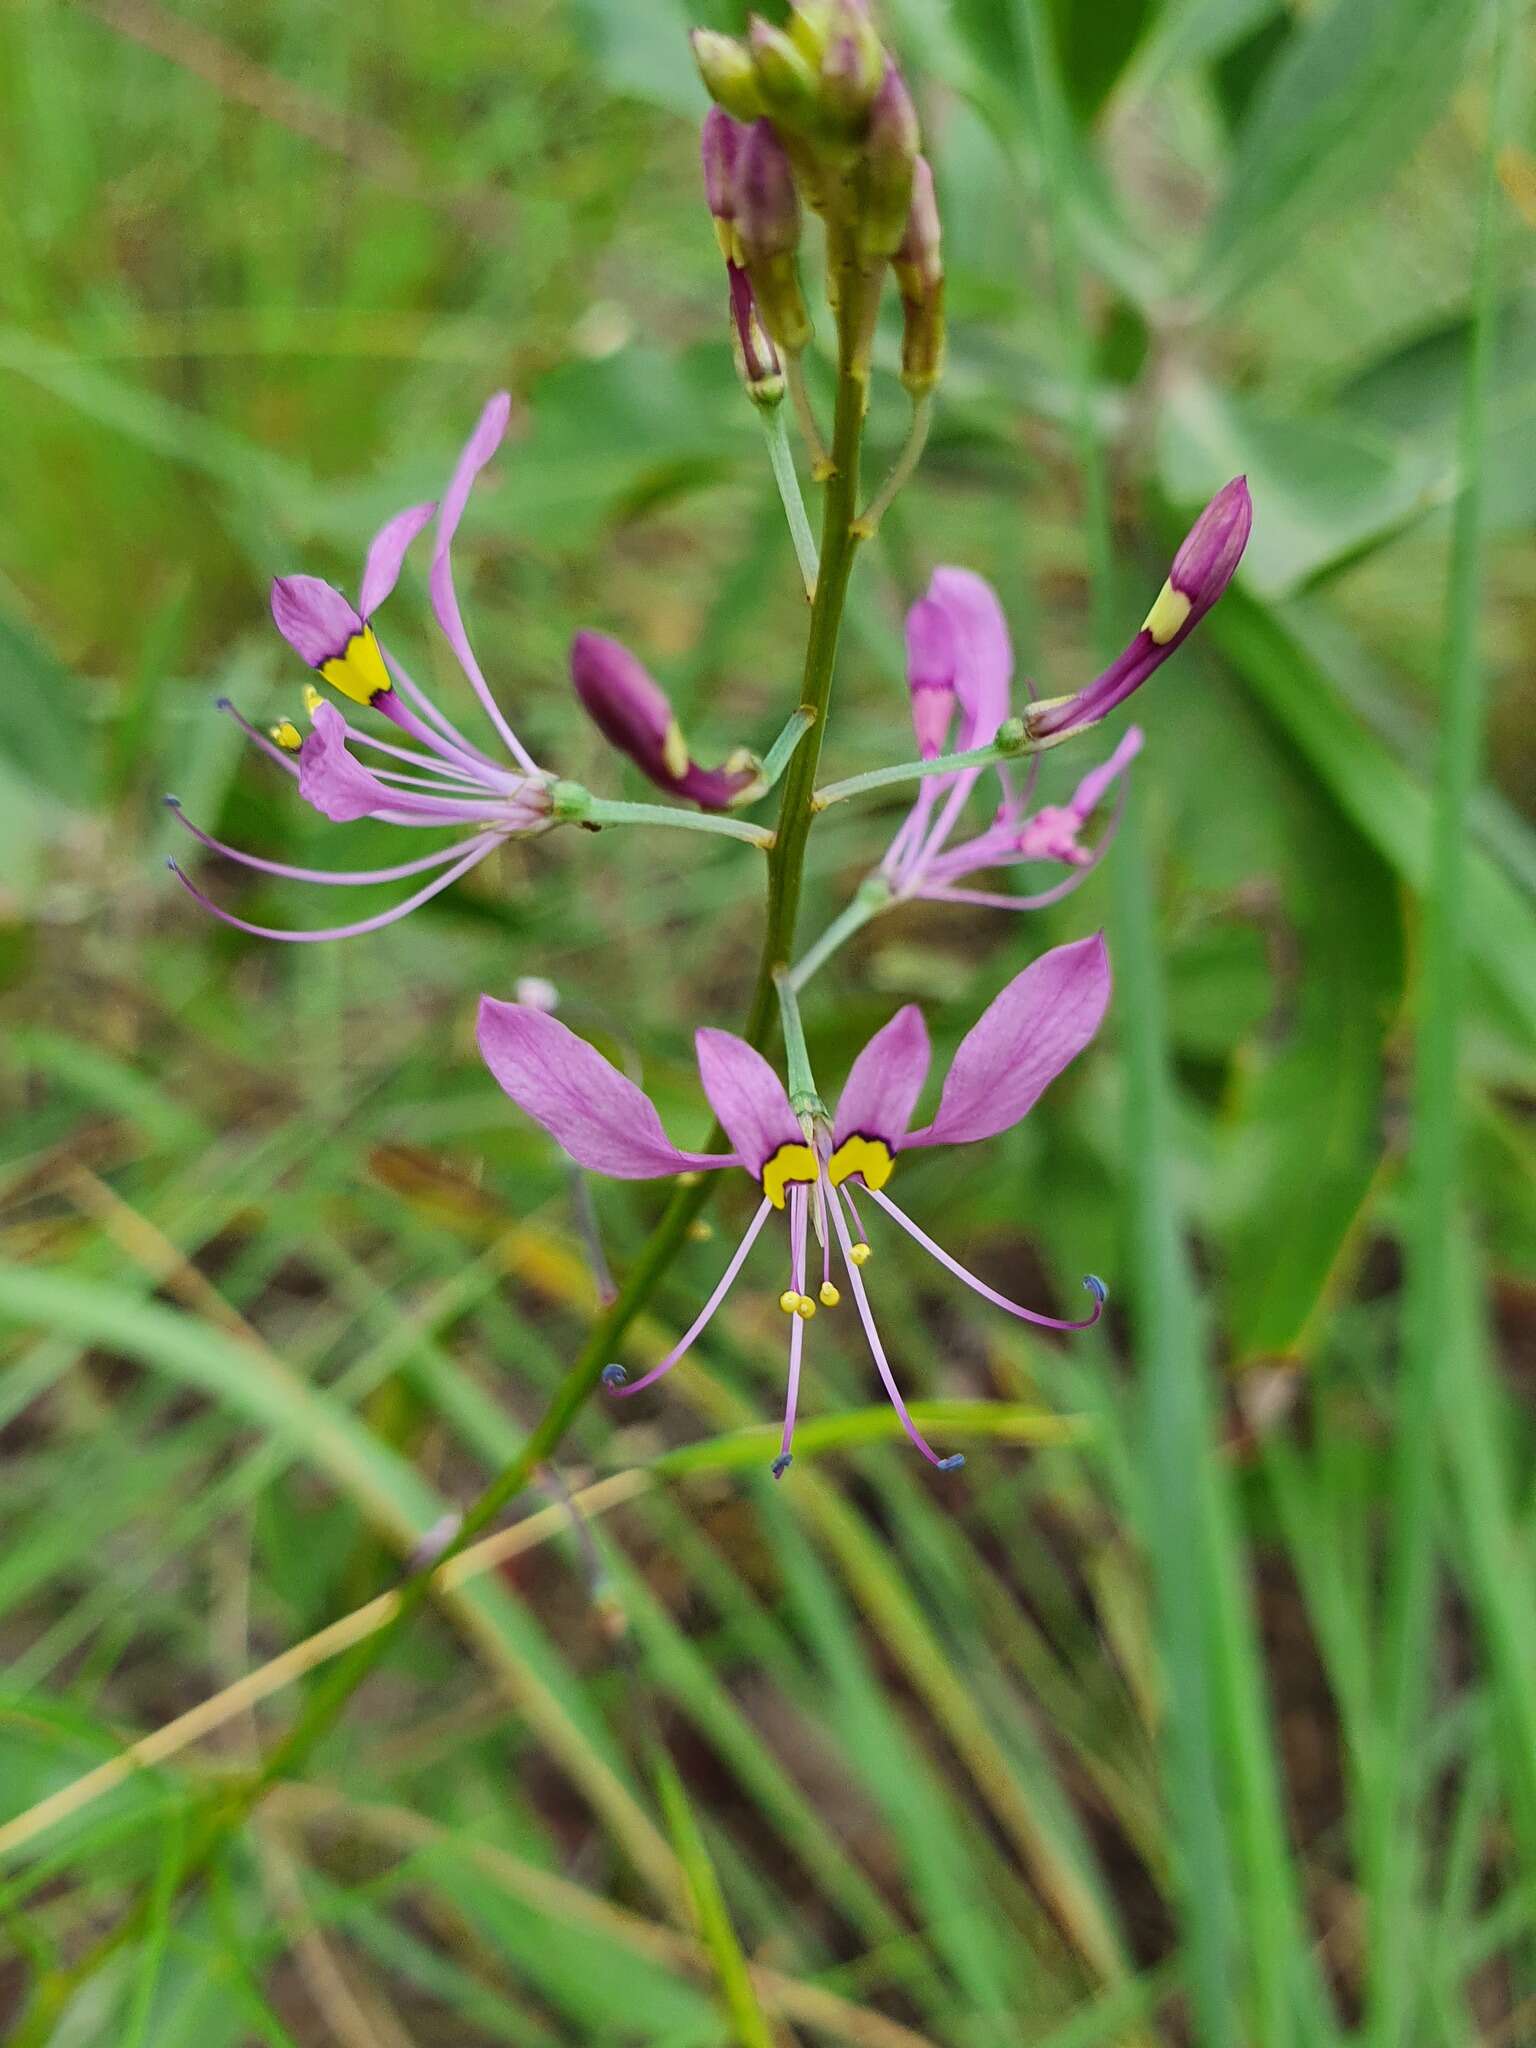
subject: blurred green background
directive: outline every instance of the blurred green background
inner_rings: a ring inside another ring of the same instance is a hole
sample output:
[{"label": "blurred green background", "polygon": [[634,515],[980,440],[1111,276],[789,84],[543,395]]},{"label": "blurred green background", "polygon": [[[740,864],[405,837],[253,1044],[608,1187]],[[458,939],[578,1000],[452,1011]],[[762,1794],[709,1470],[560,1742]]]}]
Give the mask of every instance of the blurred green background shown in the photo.
[{"label": "blurred green background", "polygon": [[[776,1277],[736,1295],[695,1358],[631,1410],[592,1403],[539,1490],[536,1541],[413,1627],[298,1784],[274,1796],[174,1909],[189,1814],[271,1744],[307,1678],[6,1854],[0,2016],[43,1988],[21,2040],[223,2048],[223,2044],[1528,2042],[1536,2038],[1536,1617],[1530,1376],[1536,1341],[1536,162],[1520,134],[1498,160],[1503,249],[1486,468],[1489,777],[1475,804],[1460,914],[1468,955],[1455,1398],[1399,1370],[1410,1077],[1491,12],[1475,0],[889,0],[934,160],[947,236],[952,361],[928,459],[856,574],[826,767],[845,775],[908,753],[900,615],[937,562],[994,579],[1045,693],[1096,668],[1079,470],[1049,218],[1058,202],[1085,270],[1092,427],[1109,453],[1117,586],[1108,594],[1129,636],[1189,513],[1245,469],[1258,508],[1240,581],[1134,708],[1149,741],[1138,772],[1177,1093],[1166,1158],[1201,1283],[1178,1383],[1182,1407],[1148,1386],[1124,1301],[1137,1292],[1113,1026],[1024,1127],[912,1169],[905,1198],[962,1258],[1067,1313],[1085,1268],[1102,1272],[1111,1316],[1069,1347],[992,1315],[882,1239],[876,1302],[909,1390],[955,1411],[964,1475],[936,1477],[871,1412],[873,1374],[848,1317],[811,1329],[803,1453],[782,1488],[741,1430],[778,1411],[784,1328]],[[702,98],[673,0],[17,0],[0,10],[0,1825],[387,1585],[419,1536],[521,1443],[579,1342],[595,1300],[567,1174],[544,1137],[510,1111],[473,1051],[473,998],[547,975],[574,1026],[641,1075],[684,1143],[702,1138],[696,1023],[735,1023],[755,969],[762,903],[756,857],[704,840],[577,836],[502,853],[400,927],[334,948],[266,946],[214,926],[164,874],[187,851],[161,805],[244,846],[313,865],[400,858],[386,827],[331,827],[298,801],[212,703],[225,692],[263,721],[296,708],[304,678],[267,615],[272,573],[303,568],[349,584],[388,511],[435,493],[487,392],[514,394],[514,428],[459,542],[459,585],[484,667],[539,759],[605,793],[645,793],[579,719],[564,651],[579,626],[621,635],[668,685],[705,760],[771,738],[796,697],[805,620],[779,507],[725,344],[722,279],[694,152]],[[1053,911],[1025,919],[920,906],[877,923],[816,982],[806,1011],[813,1052],[829,1077],[898,1002],[922,1001],[942,1053],[1014,972],[1107,918],[1107,873]],[[1412,1742],[1385,1703],[1382,1601],[1404,1433],[1431,1446],[1428,1710]],[[902,813],[844,805],[814,835],[804,935],[844,903]],[[719,1270],[748,1193],[731,1190],[632,1338],[632,1360],[659,1356]],[[258,921],[318,923],[336,900],[208,864],[199,878]],[[600,1229],[623,1268],[663,1191],[599,1186]],[[391,633],[440,681],[417,567],[393,600]],[[1373,1976],[1372,1929],[1403,1885],[1399,1984]],[[127,1908],[136,1937],[79,1984],[70,1968]],[[894,377],[874,394],[873,462],[905,421]],[[1098,744],[1050,758],[1045,791],[1068,788]],[[567,1494],[624,1473],[574,1525]]]}]

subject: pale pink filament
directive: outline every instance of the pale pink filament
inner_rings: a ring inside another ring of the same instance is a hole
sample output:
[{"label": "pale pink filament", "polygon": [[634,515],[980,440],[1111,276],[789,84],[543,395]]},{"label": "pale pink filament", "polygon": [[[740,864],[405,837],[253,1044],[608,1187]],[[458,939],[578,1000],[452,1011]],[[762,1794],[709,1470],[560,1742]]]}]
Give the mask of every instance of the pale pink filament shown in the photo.
[{"label": "pale pink filament", "polygon": [[917,1242],[936,1260],[979,1295],[1006,1312],[1035,1324],[1064,1331],[1085,1329],[1097,1323],[1103,1313],[1104,1298],[1100,1283],[1089,1279],[1084,1283],[1095,1296],[1095,1308],[1089,1317],[1076,1321],[1055,1318],[1019,1305],[1001,1294],[972,1273],[934,1241],[883,1192],[866,1185],[866,1191]]},{"label": "pale pink filament", "polygon": [[848,1277],[870,1348],[887,1393],[909,1439],[925,1458],[938,1469],[951,1470],[964,1462],[960,1454],[943,1459],[932,1449],[913,1422],[887,1361],[868,1301],[859,1267],[852,1257],[852,1247],[839,1198],[843,1190],[835,1190],[831,1207]]},{"label": "pale pink filament", "polygon": [[608,1380],[609,1390],[619,1397],[630,1396],[655,1383],[683,1357],[707,1326],[732,1286],[752,1246],[771,1212],[772,1204],[765,1198],[755,1214],[717,1286],[689,1330],[666,1357],[635,1382],[620,1384]]}]

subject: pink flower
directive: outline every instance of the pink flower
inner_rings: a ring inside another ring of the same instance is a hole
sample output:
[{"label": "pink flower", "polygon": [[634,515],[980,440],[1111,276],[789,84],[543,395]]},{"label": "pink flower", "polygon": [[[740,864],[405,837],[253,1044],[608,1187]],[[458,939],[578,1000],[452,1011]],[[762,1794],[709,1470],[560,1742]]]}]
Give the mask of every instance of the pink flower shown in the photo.
[{"label": "pink flower", "polygon": [[[1027,809],[1038,766],[1034,762],[1021,792],[1005,767],[998,770],[1003,799],[986,829],[957,844],[951,844],[973,790],[986,771],[974,768],[927,778],[880,868],[895,900],[924,899],[1018,909],[1038,908],[1073,891],[1102,856],[1113,836],[1113,826],[1091,850],[1079,837],[1108,790],[1143,745],[1141,732],[1131,727],[1109,759],[1085,776],[1066,805]],[[1010,711],[1013,658],[1007,626],[996,593],[980,576],[958,568],[939,568],[907,617],[908,678],[915,732],[923,759],[990,744]],[[959,885],[973,873],[1043,860],[1074,870],[1066,880],[1032,895],[979,891]]]},{"label": "pink flower", "polygon": [[687,1353],[722,1303],[772,1212],[785,1213],[789,1228],[789,1275],[779,1303],[791,1318],[786,1409],[776,1477],[791,1461],[805,1325],[817,1308],[807,1289],[808,1234],[813,1228],[823,1267],[818,1293],[823,1306],[839,1305],[831,1263],[835,1241],[876,1366],[908,1437],[928,1461],[946,1471],[964,1463],[960,1455],[940,1459],[915,1426],[893,1376],[873,1318],[861,1269],[871,1254],[854,1198],[867,1196],[962,1282],[1007,1313],[1056,1329],[1088,1328],[1101,1315],[1105,1289],[1091,1275],[1084,1283],[1096,1301],[1092,1314],[1081,1322],[1063,1321],[1020,1306],[990,1287],[943,1249],[885,1193],[901,1154],[927,1146],[978,1143],[1018,1124],[1048,1085],[1092,1039],[1108,1005],[1110,976],[1103,938],[1096,936],[1050,951],[1013,979],[989,1006],[955,1052],[933,1121],[915,1130],[910,1123],[930,1065],[930,1046],[920,1010],[909,1004],[869,1041],[853,1063],[834,1117],[819,1111],[798,1116],[778,1076],[761,1054],[729,1032],[702,1028],[695,1041],[703,1090],[733,1149],[723,1156],[684,1152],[672,1144],[649,1097],[557,1019],[529,1006],[482,997],[477,1031],[482,1056],[504,1091],[583,1168],[613,1177],[639,1179],[739,1167],[757,1182],[762,1198],[720,1281],[692,1325],[664,1359],[631,1385],[619,1365],[606,1367],[604,1381],[625,1396],[652,1385]]},{"label": "pink flower", "polygon": [[[312,942],[361,934],[392,924],[449,886],[508,839],[543,832],[552,824],[552,776],[541,769],[508,723],[484,678],[463,624],[453,580],[450,549],[476,478],[495,453],[507,429],[511,400],[502,392],[488,402],[452,473],[441,503],[410,506],[384,525],[367,551],[356,607],[344,593],[313,575],[276,578],[270,594],[274,621],[287,644],[340,696],[388,721],[410,746],[357,725],[313,687],[306,694],[311,726],[306,735],[288,721],[262,736],[225,703],[249,736],[296,779],[300,796],[333,823],[371,817],[406,828],[452,829],[466,836],[418,858],[370,870],[311,869],[261,858],[218,841],[184,818],[175,799],[166,799],[190,832],[209,850],[237,863],[290,880],[335,886],[386,882],[431,873],[432,879],[390,909],[354,923],[301,932],[258,926],[219,908],[171,862],[172,871],[211,914],[239,929],[275,939]],[[406,551],[436,515],[430,578],[431,599],[439,628],[510,758],[500,762],[465,736],[382,646],[371,619],[396,586]],[[382,757],[378,765],[366,765],[359,752]]]}]

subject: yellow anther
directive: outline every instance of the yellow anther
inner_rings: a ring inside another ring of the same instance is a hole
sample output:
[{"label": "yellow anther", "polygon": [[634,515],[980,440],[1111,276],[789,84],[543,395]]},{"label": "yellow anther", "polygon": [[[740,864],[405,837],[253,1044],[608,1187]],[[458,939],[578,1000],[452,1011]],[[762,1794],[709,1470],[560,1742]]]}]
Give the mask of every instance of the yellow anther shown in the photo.
[{"label": "yellow anther", "polygon": [[839,1289],[829,1280],[823,1282],[819,1290],[820,1303],[829,1308],[834,1308],[839,1305],[841,1297]]},{"label": "yellow anther", "polygon": [[689,1225],[688,1234],[691,1241],[703,1243],[712,1241],[715,1234],[714,1227],[707,1219],[697,1218]]},{"label": "yellow anther", "polygon": [[809,1296],[801,1295],[796,1302],[795,1311],[802,1319],[807,1320],[813,1317],[816,1312],[816,1304]]},{"label": "yellow anther", "polygon": [[787,1289],[779,1296],[779,1306],[786,1315],[797,1313],[801,1297],[795,1289]]},{"label": "yellow anther", "polygon": [[1171,581],[1166,581],[1143,623],[1143,628],[1158,646],[1167,645],[1184,626],[1192,608],[1190,598],[1174,588]]},{"label": "yellow anther", "polygon": [[304,688],[303,697],[306,712],[313,718],[315,711],[325,700],[321,692],[312,684],[306,684]]},{"label": "yellow anther", "polygon": [[866,1264],[871,1255],[871,1248],[867,1242],[860,1242],[851,1246],[849,1256],[855,1265],[861,1267]]},{"label": "yellow anther", "polygon": [[287,751],[296,752],[302,747],[302,735],[291,720],[283,720],[269,727],[270,736],[277,745]]}]

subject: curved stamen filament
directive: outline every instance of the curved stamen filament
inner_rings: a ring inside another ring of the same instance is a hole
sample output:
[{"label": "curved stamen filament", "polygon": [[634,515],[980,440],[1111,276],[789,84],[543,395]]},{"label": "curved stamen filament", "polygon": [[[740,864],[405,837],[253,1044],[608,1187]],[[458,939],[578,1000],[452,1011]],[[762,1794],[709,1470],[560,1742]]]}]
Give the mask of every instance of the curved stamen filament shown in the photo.
[{"label": "curved stamen filament", "polygon": [[1028,895],[1018,895],[1006,892],[993,892],[938,885],[920,889],[918,893],[926,900],[990,908],[1023,911],[1044,908],[1068,896],[1081,886],[1093,871],[1093,865],[1074,870],[1066,879],[1044,891]]},{"label": "curved stamen filament", "polygon": [[974,788],[980,771],[972,769],[962,772],[957,776],[943,809],[921,847],[906,863],[898,882],[898,890],[901,894],[914,885],[928,864],[945,844]]},{"label": "curved stamen filament", "polygon": [[402,880],[449,863],[479,840],[465,841],[406,862],[371,870],[339,870],[310,868],[257,856],[216,839],[186,817],[177,799],[167,798],[165,803],[189,833],[207,849],[227,859],[254,870],[290,880],[339,886],[362,885]]},{"label": "curved stamen filament", "polygon": [[917,1242],[937,1261],[983,1298],[1008,1313],[1038,1325],[1065,1331],[1079,1330],[1091,1327],[1099,1321],[1104,1311],[1105,1293],[1102,1283],[1092,1276],[1085,1277],[1084,1285],[1094,1297],[1094,1310],[1088,1317],[1080,1320],[1059,1319],[1021,1306],[989,1286],[936,1243],[881,1190],[866,1187],[866,1192]]},{"label": "curved stamen filament", "polygon": [[941,1458],[931,1447],[913,1422],[887,1361],[868,1301],[859,1266],[852,1256],[852,1247],[842,1209],[843,1189],[835,1189],[833,1193],[831,1207],[849,1281],[870,1348],[887,1393],[909,1439],[925,1458],[939,1470],[953,1470],[964,1464],[963,1454]]},{"label": "curved stamen filament", "polygon": [[293,753],[280,748],[246,719],[229,698],[219,698],[217,708],[229,715],[243,731],[249,739],[274,760],[290,775],[297,778],[299,772],[297,762]]},{"label": "curved stamen filament", "polygon": [[488,834],[470,842],[462,858],[427,885],[388,910],[357,922],[316,931],[295,931],[262,926],[243,919],[221,908],[190,880],[173,859],[167,864],[188,892],[212,915],[234,928],[256,936],[292,943],[313,943],[367,934],[399,921],[433,897],[441,893],[488,854],[498,842],[497,835]]},{"label": "curved stamen filament", "polygon": [[392,652],[380,642],[380,650],[397,690],[407,696],[448,741],[471,760],[486,768],[495,769],[498,765],[490,756],[468,739],[437,705],[424,689],[417,684]]},{"label": "curved stamen filament", "polygon": [[[797,1312],[790,1317],[791,1326],[785,1415],[780,1450],[772,1465],[773,1476],[779,1479],[792,1460],[792,1447],[797,1408],[805,1325],[805,1318]],[[791,1190],[791,1286],[797,1296],[804,1296],[808,1198],[807,1190],[802,1186]]]},{"label": "curved stamen filament", "polygon": [[667,1356],[635,1382],[627,1383],[619,1379],[613,1366],[606,1368],[603,1378],[610,1391],[620,1397],[630,1396],[652,1385],[675,1365],[686,1353],[708,1325],[735,1280],[746,1257],[772,1210],[772,1204],[765,1198],[750,1223],[720,1281],[691,1327]]}]

